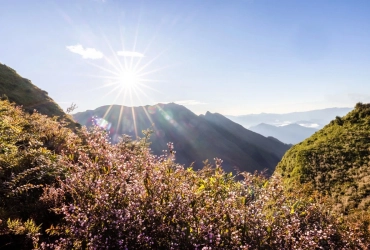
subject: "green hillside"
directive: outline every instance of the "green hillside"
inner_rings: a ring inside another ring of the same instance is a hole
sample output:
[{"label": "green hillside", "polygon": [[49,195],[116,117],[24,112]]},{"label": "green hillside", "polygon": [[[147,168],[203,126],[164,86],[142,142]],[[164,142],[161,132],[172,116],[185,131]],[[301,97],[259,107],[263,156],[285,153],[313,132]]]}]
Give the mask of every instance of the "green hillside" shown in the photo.
[{"label": "green hillside", "polygon": [[57,103],[56,103],[49,97],[47,92],[42,90],[36,86],[29,80],[20,76],[15,70],[5,65],[0,63],[0,97],[6,97],[10,101],[22,106],[25,111],[31,113],[35,110],[42,114],[46,115],[50,117],[57,116],[64,119],[68,122],[72,124],[76,125],[70,116],[66,115]]},{"label": "green hillside", "polygon": [[306,140],[292,147],[285,155],[276,168],[276,172],[282,175],[286,184],[291,186],[297,183],[310,183],[314,189],[329,195],[337,210],[346,214],[349,214],[355,211],[369,211],[370,197],[370,104],[357,103],[355,109],[342,118],[338,117],[329,124]]}]

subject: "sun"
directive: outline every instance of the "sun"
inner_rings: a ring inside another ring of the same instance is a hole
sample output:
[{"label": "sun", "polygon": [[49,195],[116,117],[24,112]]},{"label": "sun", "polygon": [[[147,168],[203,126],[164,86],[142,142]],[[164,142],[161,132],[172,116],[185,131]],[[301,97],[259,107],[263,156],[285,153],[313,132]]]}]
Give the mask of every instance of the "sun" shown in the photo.
[{"label": "sun", "polygon": [[118,84],[121,85],[122,88],[126,88],[131,89],[135,87],[139,84],[140,80],[138,73],[133,70],[125,70],[121,72],[120,73],[118,79]]}]

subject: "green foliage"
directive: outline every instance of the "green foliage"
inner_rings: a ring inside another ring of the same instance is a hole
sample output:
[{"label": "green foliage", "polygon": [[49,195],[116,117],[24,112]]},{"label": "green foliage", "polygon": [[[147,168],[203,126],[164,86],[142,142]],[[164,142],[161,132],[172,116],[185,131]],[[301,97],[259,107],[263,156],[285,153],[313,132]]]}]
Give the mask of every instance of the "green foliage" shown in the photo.
[{"label": "green foliage", "polygon": [[355,109],[342,118],[337,116],[332,122],[303,142],[292,147],[285,155],[276,168],[276,172],[282,175],[286,184],[290,187],[294,187],[303,183],[309,183],[313,189],[330,196],[335,210],[348,215],[356,213],[369,213],[370,196],[370,104],[357,103]]},{"label": "green foliage", "polygon": [[[80,142],[78,137],[72,133],[69,129],[65,128],[58,122],[36,112],[31,115],[23,112],[20,108],[15,106],[7,101],[0,101],[0,220],[6,221],[10,218],[15,219],[14,223],[22,221],[26,221],[26,225],[30,219],[34,221],[38,224],[44,223],[45,227],[49,226],[55,216],[48,211],[48,207],[38,201],[43,191],[42,188],[48,185],[55,183],[58,178],[62,178],[65,171],[58,163],[61,159],[58,155],[68,145],[73,145]],[[7,231],[4,227],[5,224],[0,224],[0,231]]]},{"label": "green foliage", "polygon": [[40,246],[38,244],[41,226],[41,225],[37,226],[33,220],[29,219],[27,221],[23,222],[18,219],[13,219],[15,220],[8,219],[7,224],[8,230],[10,234],[24,236],[26,242],[22,244],[25,248],[27,244],[32,242],[32,244],[34,249],[36,249]]},{"label": "green foliage", "polygon": [[16,235],[28,234],[32,236],[32,235],[36,235],[39,233],[41,226],[36,226],[35,222],[34,221],[29,219],[25,222],[23,223],[18,219],[13,220],[9,219],[8,218],[7,224],[9,231],[15,234]]}]

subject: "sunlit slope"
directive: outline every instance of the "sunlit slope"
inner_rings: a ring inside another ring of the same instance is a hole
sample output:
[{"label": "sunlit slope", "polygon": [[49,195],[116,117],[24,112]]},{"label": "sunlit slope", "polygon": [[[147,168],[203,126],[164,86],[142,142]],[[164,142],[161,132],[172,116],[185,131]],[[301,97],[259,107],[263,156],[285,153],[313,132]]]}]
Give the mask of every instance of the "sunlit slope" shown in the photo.
[{"label": "sunlit slope", "polygon": [[[176,161],[182,164],[189,165],[193,162],[195,167],[199,168],[203,166],[203,161],[207,159],[211,161],[216,157],[223,159],[224,161],[223,167],[228,171],[232,171],[237,170],[250,172],[267,170],[270,175],[274,170],[276,165],[289,146],[278,141],[269,139],[248,130],[225,118],[217,121],[213,121],[206,116],[198,116],[183,106],[172,103],[170,104],[160,104],[153,106],[148,106],[131,108],[117,105],[100,107],[96,109],[75,114],[74,117],[80,124],[90,126],[92,123],[92,117],[96,116],[105,119],[99,123],[108,129],[113,142],[118,135],[127,134],[134,137],[142,135],[141,131],[146,129],[151,128],[154,132],[151,138],[152,143],[150,147],[155,154],[162,154],[168,142],[173,142],[176,152]],[[231,131],[224,129],[231,124],[237,126],[239,130]],[[252,133],[255,138],[247,138],[245,132]]]},{"label": "sunlit slope", "polygon": [[295,183],[311,183],[314,189],[330,195],[336,204],[336,208],[346,213],[349,213],[354,210],[368,210],[370,202],[370,104],[365,104],[357,103],[355,109],[342,118],[338,117],[329,124],[306,140],[294,146],[286,153],[276,169],[276,173],[281,173],[287,184],[292,185]]},{"label": "sunlit slope", "polygon": [[9,101],[16,103],[18,105],[22,105],[23,109],[27,111],[32,113],[35,108],[39,113],[50,116],[50,117],[55,116],[64,117],[70,122],[72,122],[71,118],[65,116],[66,115],[57,103],[56,103],[49,97],[47,92],[42,90],[33,84],[29,79],[23,78],[13,69],[5,65],[0,63],[0,96],[6,95]]}]

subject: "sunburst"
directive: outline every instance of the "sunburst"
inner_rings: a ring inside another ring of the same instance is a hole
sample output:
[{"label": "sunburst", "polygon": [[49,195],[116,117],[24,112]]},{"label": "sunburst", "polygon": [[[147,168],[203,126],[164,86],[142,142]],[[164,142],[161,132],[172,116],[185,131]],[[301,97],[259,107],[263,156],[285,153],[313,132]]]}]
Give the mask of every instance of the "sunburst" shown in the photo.
[{"label": "sunburst", "polygon": [[[160,29],[156,30],[152,39],[148,39],[147,47],[139,48],[138,43],[139,37],[140,15],[133,38],[133,45],[130,50],[126,45],[129,34],[124,34],[128,30],[121,25],[119,34],[121,47],[112,46],[111,40],[104,35],[100,36],[105,40],[107,47],[112,54],[104,54],[104,58],[101,64],[89,63],[98,69],[101,75],[89,75],[103,79],[102,84],[98,88],[102,90],[106,88],[106,91],[101,91],[101,99],[110,97],[111,106],[107,111],[102,119],[105,120],[113,104],[119,104],[134,107],[138,102],[143,108],[146,115],[150,121],[155,127],[145,106],[150,103],[155,103],[148,91],[153,92],[162,93],[159,89],[155,87],[154,82],[164,82],[163,80],[153,79],[152,76],[156,73],[174,65],[161,66],[157,67],[152,67],[157,63],[159,58],[169,49],[169,47],[155,55],[150,56],[149,49],[153,44]],[[132,107],[132,114],[135,131],[137,137],[136,116]],[[123,105],[119,115],[118,124],[120,124],[123,111]]]},{"label": "sunburst", "polygon": [[122,88],[127,89],[131,89],[135,87],[140,81],[140,79],[138,76],[137,72],[133,70],[125,70],[121,72],[118,78],[118,84],[120,84]]},{"label": "sunburst", "polygon": [[[128,106],[134,106],[134,99],[138,101],[143,108],[150,122],[153,123],[150,116],[145,107],[149,102],[153,103],[153,101],[147,93],[147,90],[149,90],[161,93],[158,89],[151,87],[150,83],[163,81],[147,78],[151,75],[168,67],[153,68],[152,65],[163,53],[163,52],[152,58],[144,58],[148,60],[143,60],[145,54],[150,46],[145,49],[144,53],[134,52],[136,46],[134,46],[133,50],[126,53],[118,53],[116,48],[114,50],[108,40],[106,39],[107,44],[113,54],[110,56],[104,56],[105,63],[101,64],[89,63],[104,74],[98,75],[90,75],[90,77],[100,78],[104,80],[98,89],[109,89],[101,95],[101,98],[106,98],[109,96],[115,96],[109,100],[111,100],[112,104],[128,104]],[[136,126],[136,119],[134,110],[132,107],[132,114],[136,137],[138,133]],[[101,119],[109,123],[106,119],[111,108],[109,108]],[[123,105],[119,117],[118,123],[120,125],[122,114]],[[123,45],[120,52],[125,52]],[[145,99],[145,103],[141,101]],[[137,56],[139,54],[142,56]]]},{"label": "sunburst", "polygon": [[128,64],[128,58],[126,57],[121,58],[114,54],[113,60],[107,57],[104,58],[106,62],[110,67],[104,67],[90,62],[90,64],[106,73],[105,75],[89,75],[92,77],[100,78],[104,79],[104,82],[98,89],[108,88],[109,89],[101,98],[105,98],[110,95],[115,95],[112,102],[126,103],[129,96],[130,105],[132,105],[134,96],[142,104],[140,96],[144,96],[147,100],[151,101],[145,90],[146,89],[161,93],[158,89],[149,86],[149,82],[163,82],[159,80],[147,78],[147,76],[164,68],[160,68],[149,71],[148,67],[156,60],[151,60],[147,63],[141,66],[141,58],[132,58]]}]

